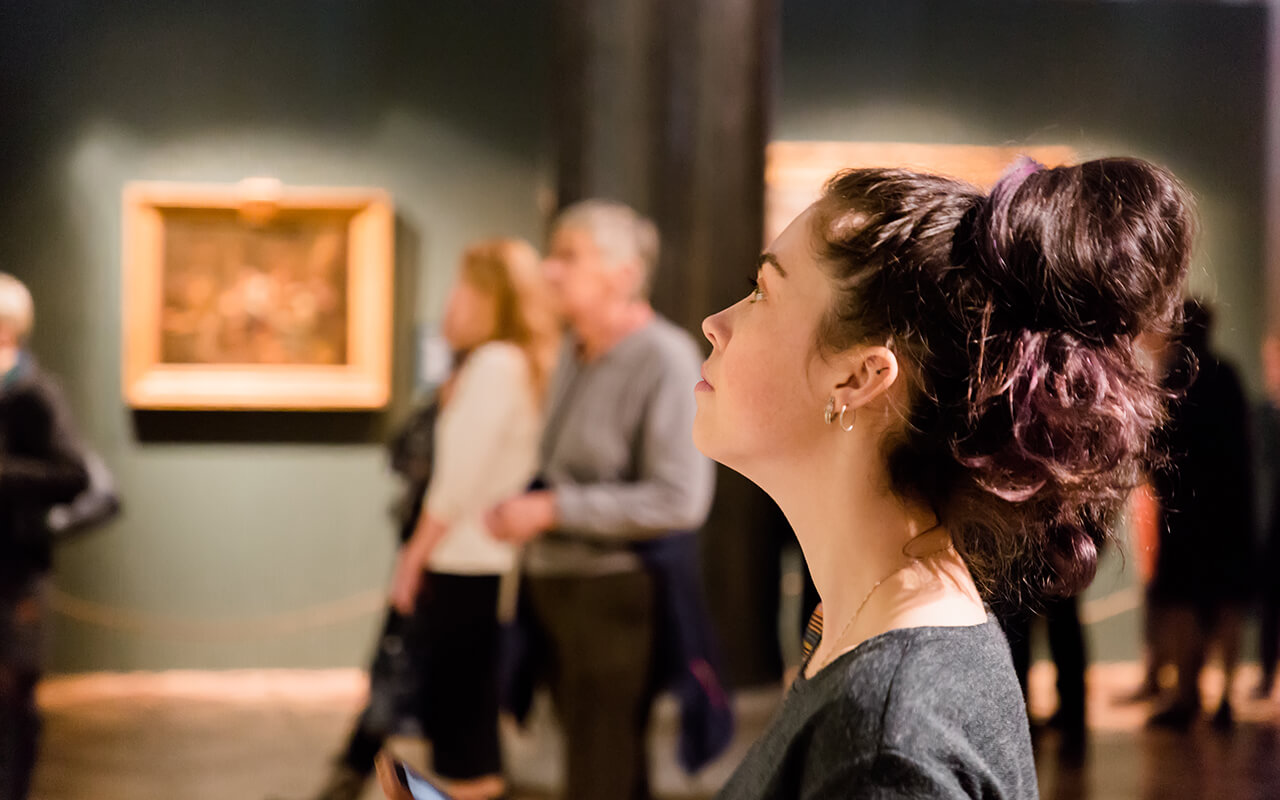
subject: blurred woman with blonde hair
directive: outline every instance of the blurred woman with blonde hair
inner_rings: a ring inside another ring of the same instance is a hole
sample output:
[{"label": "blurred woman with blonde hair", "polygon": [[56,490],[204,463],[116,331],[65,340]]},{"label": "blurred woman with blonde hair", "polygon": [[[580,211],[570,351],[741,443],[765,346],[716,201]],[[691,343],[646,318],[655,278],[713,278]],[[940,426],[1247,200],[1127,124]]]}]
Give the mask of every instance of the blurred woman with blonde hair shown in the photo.
[{"label": "blurred woman with blonde hair", "polygon": [[433,767],[452,797],[465,800],[503,796],[498,736],[498,599],[501,579],[516,568],[516,548],[489,535],[483,519],[489,508],[528,485],[536,473],[544,394],[558,344],[558,321],[542,282],[539,253],[521,239],[497,238],[476,243],[465,251],[445,310],[442,333],[456,355],[455,369],[441,391],[441,409],[436,424],[432,476],[414,534],[402,549],[391,593],[392,604],[403,613],[413,613],[423,638],[422,717],[426,735],[432,740]]}]

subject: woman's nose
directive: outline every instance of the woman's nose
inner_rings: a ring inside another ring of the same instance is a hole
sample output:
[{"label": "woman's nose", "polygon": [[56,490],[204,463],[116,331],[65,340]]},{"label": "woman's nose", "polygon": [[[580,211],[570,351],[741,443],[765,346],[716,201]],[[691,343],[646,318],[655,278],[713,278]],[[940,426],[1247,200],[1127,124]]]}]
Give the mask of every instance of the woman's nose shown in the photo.
[{"label": "woman's nose", "polygon": [[713,346],[713,348],[722,346],[727,339],[724,319],[727,309],[726,309],[706,317],[702,322],[701,327],[703,334]]}]

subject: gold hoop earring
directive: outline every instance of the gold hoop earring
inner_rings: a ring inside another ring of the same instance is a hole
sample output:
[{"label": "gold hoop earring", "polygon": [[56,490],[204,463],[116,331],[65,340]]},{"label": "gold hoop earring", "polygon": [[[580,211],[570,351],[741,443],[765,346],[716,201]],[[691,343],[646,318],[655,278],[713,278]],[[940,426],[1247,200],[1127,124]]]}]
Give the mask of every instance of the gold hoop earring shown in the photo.
[{"label": "gold hoop earring", "polygon": [[846,432],[852,432],[856,418],[856,408],[854,411],[854,419],[846,427],[844,417],[849,408],[849,405],[843,405],[839,415],[839,424],[841,429]]},{"label": "gold hoop earring", "polygon": [[829,425],[832,423],[835,417],[835,402],[834,397],[829,397],[829,398],[824,410],[824,422]]}]

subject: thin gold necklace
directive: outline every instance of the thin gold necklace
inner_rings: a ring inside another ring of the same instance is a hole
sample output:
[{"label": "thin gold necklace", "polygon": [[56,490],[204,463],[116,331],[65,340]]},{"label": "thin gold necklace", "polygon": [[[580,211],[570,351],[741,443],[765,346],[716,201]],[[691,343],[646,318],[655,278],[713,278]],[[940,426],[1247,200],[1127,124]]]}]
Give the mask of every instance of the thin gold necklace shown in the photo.
[{"label": "thin gold necklace", "polygon": [[815,675],[827,666],[838,656],[839,652],[836,647],[848,633],[856,621],[874,593],[881,585],[907,568],[924,561],[951,549],[952,544],[949,540],[946,545],[921,557],[913,559],[899,566],[872,585],[852,615],[836,637],[832,640],[832,647],[827,656],[813,673]]}]

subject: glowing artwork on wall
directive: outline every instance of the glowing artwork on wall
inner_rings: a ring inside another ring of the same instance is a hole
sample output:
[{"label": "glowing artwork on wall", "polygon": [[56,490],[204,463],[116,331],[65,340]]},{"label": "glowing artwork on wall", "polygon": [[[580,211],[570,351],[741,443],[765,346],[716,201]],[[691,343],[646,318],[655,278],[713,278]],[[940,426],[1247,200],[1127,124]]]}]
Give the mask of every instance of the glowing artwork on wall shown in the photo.
[{"label": "glowing artwork on wall", "polygon": [[1065,146],[994,146],[876,142],[816,141],[776,141],[769,144],[766,151],[765,244],[771,243],[787,224],[818,197],[824,182],[840,169],[864,167],[903,167],[955,177],[985,188],[990,187],[1017,156],[1026,155],[1049,166],[1076,162],[1075,150]]},{"label": "glowing artwork on wall", "polygon": [[235,185],[132,183],[124,190],[124,392],[131,407],[142,409],[372,409],[386,405],[390,384],[394,212],[389,197],[381,190],[285,187],[275,181],[255,178]]}]

